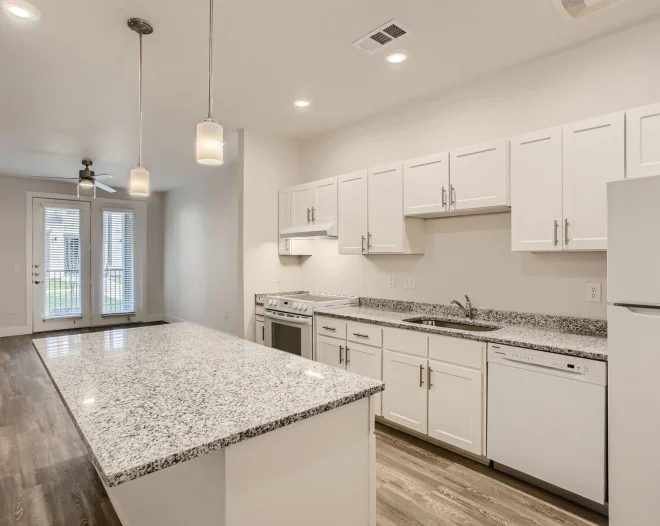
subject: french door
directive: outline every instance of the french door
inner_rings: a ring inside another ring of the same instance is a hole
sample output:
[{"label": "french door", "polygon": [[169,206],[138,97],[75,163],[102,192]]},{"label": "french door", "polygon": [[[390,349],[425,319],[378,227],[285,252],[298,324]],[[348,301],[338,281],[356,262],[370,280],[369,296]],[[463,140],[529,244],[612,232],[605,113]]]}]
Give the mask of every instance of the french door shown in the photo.
[{"label": "french door", "polygon": [[33,199],[33,331],[38,332],[91,326],[91,261],[90,252],[91,208],[89,202],[59,200],[53,199]]}]

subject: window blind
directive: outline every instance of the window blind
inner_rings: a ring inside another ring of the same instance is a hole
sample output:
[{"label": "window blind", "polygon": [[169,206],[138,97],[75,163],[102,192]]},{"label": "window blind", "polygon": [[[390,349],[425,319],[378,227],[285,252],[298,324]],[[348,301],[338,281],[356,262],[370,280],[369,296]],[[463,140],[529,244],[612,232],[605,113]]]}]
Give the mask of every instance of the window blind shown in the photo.
[{"label": "window blind", "polygon": [[44,318],[67,317],[82,316],[81,287],[81,260],[80,247],[81,225],[81,213],[79,209],[44,207],[44,283]]},{"label": "window blind", "polygon": [[123,314],[135,313],[134,274],[134,232],[135,216],[134,212],[109,211],[103,211],[102,270],[102,315]]}]

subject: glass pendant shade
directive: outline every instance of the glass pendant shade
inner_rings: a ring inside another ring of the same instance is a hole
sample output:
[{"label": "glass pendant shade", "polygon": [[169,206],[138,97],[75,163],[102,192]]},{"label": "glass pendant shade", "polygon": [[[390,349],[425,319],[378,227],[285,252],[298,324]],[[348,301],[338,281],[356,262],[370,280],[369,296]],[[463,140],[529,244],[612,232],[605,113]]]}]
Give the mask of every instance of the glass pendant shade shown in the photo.
[{"label": "glass pendant shade", "polygon": [[150,192],[150,179],[149,172],[144,168],[140,166],[134,168],[130,171],[129,188],[129,194],[136,196],[149,196]]},{"label": "glass pendant shade", "polygon": [[224,161],[224,153],[223,148],[224,144],[223,133],[223,127],[216,121],[211,119],[207,119],[197,124],[196,153],[196,159],[199,164],[208,165],[221,165]]}]

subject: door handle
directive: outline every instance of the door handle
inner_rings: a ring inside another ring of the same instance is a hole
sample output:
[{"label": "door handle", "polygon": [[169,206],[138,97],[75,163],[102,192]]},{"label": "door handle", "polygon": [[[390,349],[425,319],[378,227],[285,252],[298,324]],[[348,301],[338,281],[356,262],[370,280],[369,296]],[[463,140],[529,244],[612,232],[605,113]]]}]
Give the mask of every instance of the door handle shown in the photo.
[{"label": "door handle", "polygon": [[332,327],[324,326],[322,326],[322,328],[329,331],[336,332],[336,328]]},{"label": "door handle", "polygon": [[372,244],[372,234],[370,233],[368,233],[368,249],[371,249],[373,245]]},{"label": "door handle", "polygon": [[364,252],[365,252],[365,248],[364,246],[366,238],[363,234],[361,237],[361,251]]},{"label": "door handle", "polygon": [[310,223],[310,209],[308,206],[307,211],[307,222]]},{"label": "door handle", "polygon": [[558,244],[558,221],[556,220],[554,220],[554,246],[557,246]]},{"label": "door handle", "polygon": [[285,241],[285,250],[286,252],[290,252],[290,239],[287,238]]},{"label": "door handle", "polygon": [[446,190],[444,186],[442,188],[442,207],[445,208],[446,208],[447,203],[446,196]]},{"label": "door handle", "polygon": [[43,282],[41,281],[34,281],[34,284],[40,284]]},{"label": "door handle", "polygon": [[262,340],[266,341],[265,340],[265,326],[262,326]]},{"label": "door handle", "polygon": [[432,386],[431,378],[432,370],[432,369],[429,365],[427,372],[427,386],[428,390],[430,390]]},{"label": "door handle", "polygon": [[339,363],[342,364],[343,362],[343,355],[342,357],[343,346],[340,345],[339,348]]},{"label": "door handle", "polygon": [[420,364],[420,368],[419,385],[421,387],[423,387],[424,383],[423,374],[424,370],[424,366]]},{"label": "door handle", "polygon": [[348,366],[350,362],[350,350],[346,345],[345,352],[345,362],[346,366]]},{"label": "door handle", "polygon": [[564,222],[564,244],[567,245],[568,245],[569,241],[568,232],[569,223],[568,219],[565,219]]},{"label": "door handle", "polygon": [[456,193],[455,189],[453,185],[451,185],[450,188],[451,195],[450,198],[451,200],[450,207],[453,206],[455,207],[456,205]]},{"label": "door handle", "polygon": [[313,207],[311,208],[312,218],[312,223],[316,222],[315,221],[315,207]]},{"label": "door handle", "polygon": [[353,333],[354,336],[362,338],[369,338],[369,336],[364,334],[358,333]]}]

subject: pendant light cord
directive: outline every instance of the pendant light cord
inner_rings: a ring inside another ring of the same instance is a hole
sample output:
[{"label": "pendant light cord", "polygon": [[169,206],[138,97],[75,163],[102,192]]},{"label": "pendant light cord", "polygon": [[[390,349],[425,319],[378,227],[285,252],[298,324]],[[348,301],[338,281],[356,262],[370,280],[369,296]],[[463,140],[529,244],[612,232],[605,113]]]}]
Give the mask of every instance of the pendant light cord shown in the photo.
[{"label": "pendant light cord", "polygon": [[142,113],[142,64],[143,60],[142,55],[142,33],[139,33],[139,150],[138,167],[142,167],[142,126],[143,128],[142,120],[143,122]]},{"label": "pendant light cord", "polygon": [[213,40],[214,6],[214,0],[210,0],[210,9],[209,32],[209,78],[208,115],[208,119],[212,119],[213,101],[212,93],[213,91]]}]

